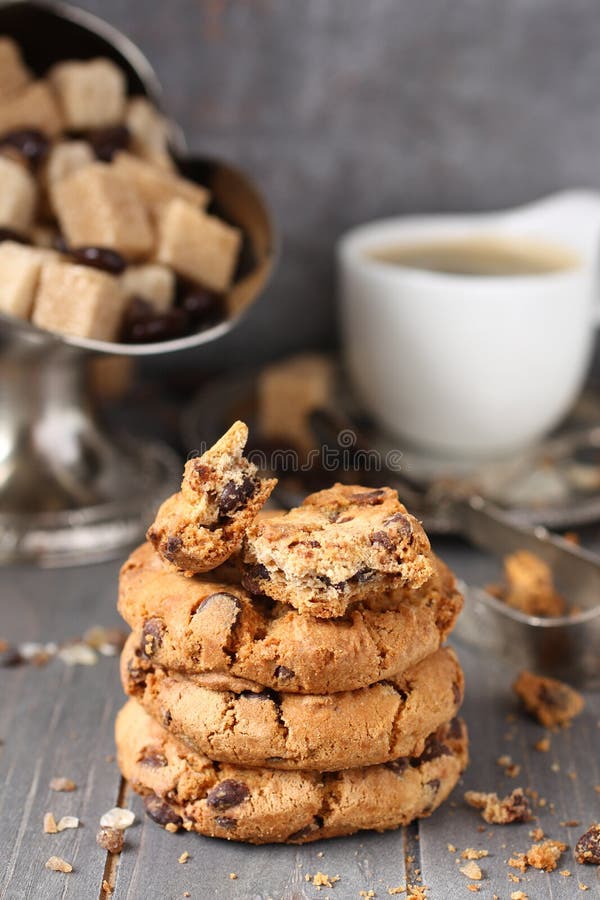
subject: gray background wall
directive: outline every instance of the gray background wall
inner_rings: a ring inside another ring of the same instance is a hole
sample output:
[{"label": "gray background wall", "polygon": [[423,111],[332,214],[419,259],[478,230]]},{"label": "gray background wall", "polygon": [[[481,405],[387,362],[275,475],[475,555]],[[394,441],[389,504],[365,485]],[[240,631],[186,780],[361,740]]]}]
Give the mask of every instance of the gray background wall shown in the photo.
[{"label": "gray background wall", "polygon": [[279,268],[266,294],[234,335],[196,357],[199,364],[278,355],[288,349],[334,341],[333,245],[338,235],[350,226],[375,217],[411,211],[492,208],[524,201],[563,186],[600,185],[600,2],[594,0],[210,0],[79,0],[80,4],[122,28],[151,59],[164,86],[166,106],[184,127],[192,148],[237,162],[254,176],[270,200],[284,243]]}]

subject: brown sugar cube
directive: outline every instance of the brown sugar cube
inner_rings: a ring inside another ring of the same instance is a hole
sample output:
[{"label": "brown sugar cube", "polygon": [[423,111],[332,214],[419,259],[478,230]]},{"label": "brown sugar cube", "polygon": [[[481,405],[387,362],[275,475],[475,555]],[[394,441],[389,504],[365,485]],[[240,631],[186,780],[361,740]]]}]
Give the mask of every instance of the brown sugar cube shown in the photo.
[{"label": "brown sugar cube", "polygon": [[37,188],[34,178],[23,166],[13,160],[0,155],[0,184],[3,188],[0,192],[0,226],[23,234],[28,231],[32,223],[35,211],[37,198]]},{"label": "brown sugar cube", "polygon": [[54,145],[51,149],[46,162],[43,176],[51,205],[54,209],[53,190],[57,183],[76,171],[94,162],[95,157],[90,145],[84,141],[63,141]]},{"label": "brown sugar cube", "polygon": [[319,354],[302,354],[266,367],[261,373],[258,380],[258,403],[260,432],[262,436],[275,439],[287,439],[293,447],[306,451],[316,446],[316,439],[310,428],[309,415],[315,409],[328,407],[332,399],[335,372],[333,361]]},{"label": "brown sugar cube", "polygon": [[25,88],[31,79],[31,75],[24,63],[18,45],[11,39],[7,37],[0,37],[0,98],[3,99]]},{"label": "brown sugar cube", "polygon": [[32,321],[40,327],[52,331],[85,338],[109,341],[116,339],[124,309],[125,301],[117,279],[107,273],[88,267],[62,262],[56,262],[43,266],[38,289],[35,297]]},{"label": "brown sugar cube", "polygon": [[148,264],[137,266],[129,266],[121,277],[121,286],[127,298],[139,297],[150,303],[156,313],[165,313],[173,304],[175,296],[175,276],[172,269],[158,264]]},{"label": "brown sugar cube", "polygon": [[178,198],[186,201],[192,205],[204,209],[208,202],[210,195],[205,188],[125,152],[121,152],[115,155],[113,162],[116,171],[129,180],[135,188],[146,207],[153,215],[160,216],[166,205]]},{"label": "brown sugar cube", "polygon": [[74,247],[81,246],[107,247],[117,251],[126,257],[135,258],[149,252],[153,245],[153,234],[147,213],[138,195],[127,179],[115,171],[114,166],[102,163],[94,163],[80,169],[58,182],[53,191],[53,198],[61,228],[70,246]]},{"label": "brown sugar cube", "polygon": [[172,266],[178,274],[189,278],[207,288],[219,292],[227,290],[231,283],[241,243],[241,232],[210,215],[177,198],[166,207],[159,221],[159,239],[157,259],[161,262]]},{"label": "brown sugar cube", "polygon": [[580,694],[568,685],[556,679],[536,675],[527,671],[522,671],[513,685],[513,690],[521,700],[528,712],[540,722],[545,728],[560,728],[581,712],[584,706],[584,699]]},{"label": "brown sugar cube", "polygon": [[10,241],[0,242],[0,311],[26,320],[30,315],[43,263],[58,259],[58,255],[52,251],[26,246]]},{"label": "brown sugar cube", "polygon": [[61,112],[52,92],[44,81],[36,81],[4,100],[0,106],[0,134],[23,128],[30,128],[40,130],[47,136],[53,137],[61,131],[63,125]]},{"label": "brown sugar cube", "polygon": [[53,66],[48,77],[57,94],[67,128],[76,129],[103,128],[121,123],[125,118],[126,84],[124,73],[110,60],[102,57],[87,61],[66,61]]},{"label": "brown sugar cube", "polygon": [[168,148],[169,138],[169,129],[166,121],[153,104],[144,97],[134,97],[128,101],[127,105],[125,122],[130,134],[130,143],[131,149],[134,154],[163,169],[174,170],[174,164]]}]

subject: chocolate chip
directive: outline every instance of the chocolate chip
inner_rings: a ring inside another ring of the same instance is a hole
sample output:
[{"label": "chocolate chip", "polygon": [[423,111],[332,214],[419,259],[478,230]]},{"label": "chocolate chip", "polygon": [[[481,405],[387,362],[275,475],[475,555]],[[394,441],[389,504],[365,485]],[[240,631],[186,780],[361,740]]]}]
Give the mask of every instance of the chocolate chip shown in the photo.
[{"label": "chocolate chip", "polygon": [[302,828],[290,835],[287,839],[289,841],[297,841],[307,837],[321,830],[323,826],[323,818],[319,816],[315,816],[312,821]]},{"label": "chocolate chip", "polygon": [[274,673],[274,677],[279,680],[284,681],[289,681],[295,677],[295,672],[285,666],[281,665],[275,668]]},{"label": "chocolate chip", "polygon": [[441,784],[440,779],[436,778],[426,782],[426,786],[435,794],[439,791],[440,785]]},{"label": "chocolate chip", "polygon": [[373,490],[352,494],[349,499],[353,503],[357,505],[379,505],[383,502],[385,493],[384,489],[376,489]]},{"label": "chocolate chip", "polygon": [[600,865],[600,824],[593,824],[579,839],[575,847],[575,858],[578,863],[583,864],[591,864]]},{"label": "chocolate chip", "polygon": [[144,805],[146,813],[151,819],[163,827],[169,824],[179,826],[183,825],[183,819],[168,804],[155,794],[144,797]]},{"label": "chocolate chip", "polygon": [[440,757],[452,755],[450,749],[439,740],[437,736],[434,734],[428,736],[425,742],[425,746],[423,751],[419,757],[411,757],[411,765],[416,767],[424,763],[432,761]]},{"label": "chocolate chip", "polygon": [[279,706],[281,702],[281,697],[279,693],[269,688],[266,688],[259,692],[247,690],[240,692],[239,696],[244,698],[263,702],[268,700],[272,702],[277,706]]},{"label": "chocolate chip", "polygon": [[235,595],[225,592],[216,592],[203,599],[198,607],[193,614],[196,615],[202,614],[212,607],[222,607],[224,611],[231,612],[232,618],[232,625],[235,623],[241,611],[241,604],[239,600]]},{"label": "chocolate chip", "polygon": [[234,829],[237,825],[237,820],[233,819],[229,817],[221,816],[216,816],[214,822],[220,827],[224,829],[229,830]]},{"label": "chocolate chip", "polygon": [[406,538],[412,536],[412,524],[409,518],[402,513],[397,513],[384,520],[383,525],[388,528],[391,525],[399,526],[393,530],[394,532],[398,532],[401,537]]},{"label": "chocolate chip", "polygon": [[368,568],[364,568],[359,570],[347,580],[348,583],[357,584],[362,584],[367,582],[371,580],[376,574],[375,570]]},{"label": "chocolate chip", "polygon": [[570,708],[570,691],[558,684],[550,686],[546,684],[541,684],[538,690],[538,698],[540,703],[547,706],[561,710]]},{"label": "chocolate chip", "polygon": [[24,235],[9,228],[4,227],[0,227],[0,242],[9,241],[27,245],[30,243],[29,239]]},{"label": "chocolate chip", "polygon": [[88,133],[87,138],[93,149],[96,157],[103,162],[111,162],[115,153],[128,147],[130,139],[130,134],[128,128],[123,125],[116,126],[93,130]]},{"label": "chocolate chip", "polygon": [[72,247],[67,251],[75,263],[98,269],[114,275],[119,275],[125,270],[126,266],[125,260],[121,254],[110,248],[106,247],[84,246]]},{"label": "chocolate chip", "polygon": [[16,149],[21,156],[35,169],[46,157],[50,146],[50,142],[43,132],[37,129],[19,129],[4,134],[0,139],[0,147],[10,147]]},{"label": "chocolate chip", "polygon": [[449,724],[447,731],[448,737],[455,740],[462,738],[463,732],[461,720],[457,717],[454,717]]},{"label": "chocolate chip", "polygon": [[180,537],[171,535],[165,541],[163,549],[163,554],[165,558],[172,562],[175,556],[181,548],[183,543],[182,539]]},{"label": "chocolate chip", "polygon": [[130,686],[141,688],[145,687],[147,673],[139,664],[139,657],[136,656],[129,660],[127,664],[127,669]]},{"label": "chocolate chip", "polygon": [[219,512],[220,516],[228,516],[242,508],[255,493],[258,487],[258,482],[245,474],[240,482],[231,481],[226,484],[221,493],[218,503]]},{"label": "chocolate chip", "polygon": [[155,617],[145,621],[142,632],[141,653],[146,659],[150,659],[162,645],[165,629],[164,623],[160,618]]},{"label": "chocolate chip", "polygon": [[156,749],[148,748],[139,760],[139,763],[150,768],[160,768],[168,765],[168,761],[165,755]]},{"label": "chocolate chip", "polygon": [[405,757],[401,757],[399,758],[385,763],[386,768],[388,768],[392,771],[399,776],[403,774],[406,771],[410,764],[409,758]]},{"label": "chocolate chip", "polygon": [[452,684],[452,690],[454,703],[457,707],[461,703],[462,699],[462,690],[460,685],[457,681]]},{"label": "chocolate chip", "polygon": [[385,531],[376,531],[371,536],[371,543],[382,545],[386,549],[391,551],[395,548],[395,544],[390,537]]},{"label": "chocolate chip", "polygon": [[231,808],[238,805],[249,798],[250,792],[246,784],[232,779],[225,779],[208,792],[206,799],[207,804],[210,808],[222,810]]},{"label": "chocolate chip", "polygon": [[167,728],[171,725],[172,721],[172,715],[170,711],[171,710],[166,710],[163,715],[162,719],[164,727]]},{"label": "chocolate chip", "polygon": [[263,589],[259,582],[270,580],[269,572],[265,566],[261,564],[246,566],[242,575],[242,584],[252,595],[259,595],[263,594]]}]

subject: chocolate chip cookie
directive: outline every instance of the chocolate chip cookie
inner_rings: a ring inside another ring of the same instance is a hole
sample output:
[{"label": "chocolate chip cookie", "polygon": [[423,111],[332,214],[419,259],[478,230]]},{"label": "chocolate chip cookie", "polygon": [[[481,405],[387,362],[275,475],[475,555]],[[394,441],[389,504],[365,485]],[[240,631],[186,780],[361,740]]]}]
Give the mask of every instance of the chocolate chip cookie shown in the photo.
[{"label": "chocolate chip cookie", "polygon": [[451,571],[438,559],[432,557],[433,575],[420,589],[406,588],[365,598],[336,620],[302,615],[292,607],[262,598],[252,598],[235,582],[237,573],[232,561],[205,575],[187,579],[165,567],[148,543],[136,549],[121,569],[118,610],[135,633],[134,640],[140,652],[161,668],[192,674],[211,673],[222,676],[231,676],[281,691],[320,694],[358,689],[402,672],[439,648],[453,627],[463,603]]},{"label": "chocolate chip cookie", "polygon": [[284,769],[305,769],[325,771],[384,763],[400,756],[421,754],[427,735],[456,714],[463,697],[463,675],[453,651],[445,647],[399,675],[359,690],[320,695],[283,693],[271,690],[214,690],[202,676],[187,676],[155,666],[130,637],[123,650],[121,672],[124,689],[173,735],[197,751],[216,761]]},{"label": "chocolate chip cookie", "polygon": [[136,791],[144,796],[147,814],[157,823],[172,830],[183,828],[209,836],[259,844],[273,842],[305,843],[319,839],[349,834],[364,829],[386,830],[407,824],[415,818],[429,815],[450,794],[466,764],[468,755],[466,729],[458,718],[442,726],[425,740],[420,754],[398,758],[387,764],[336,772],[290,771],[218,765],[174,739],[134,702],[130,700],[118,715],[116,726],[118,760],[122,772]]},{"label": "chocolate chip cookie", "polygon": [[188,576],[213,569],[223,563],[239,550],[246,530],[253,521],[275,486],[277,480],[260,478],[256,466],[242,455],[249,435],[245,423],[237,421],[216,444],[199,457],[188,460],[185,467],[181,490],[163,503],[147,535],[148,539],[168,565]]},{"label": "chocolate chip cookie", "polygon": [[252,594],[262,594],[295,607],[301,612],[325,618],[344,615],[349,605],[381,591],[394,590],[409,584],[418,589],[432,576],[429,541],[420,524],[399,501],[396,491],[389,488],[373,489],[337,484],[332,488],[310,495],[299,507],[254,523],[248,530],[243,553],[245,565],[244,584]]}]

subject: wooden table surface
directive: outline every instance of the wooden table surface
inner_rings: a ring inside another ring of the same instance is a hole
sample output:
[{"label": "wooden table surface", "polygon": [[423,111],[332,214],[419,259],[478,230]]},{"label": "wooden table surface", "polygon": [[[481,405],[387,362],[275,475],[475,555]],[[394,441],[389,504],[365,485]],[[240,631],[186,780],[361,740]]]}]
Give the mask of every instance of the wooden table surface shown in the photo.
[{"label": "wooden table surface", "polygon": [[[471,765],[449,801],[429,819],[404,830],[382,834],[371,833],[299,847],[273,846],[258,848],[181,833],[174,836],[145,819],[140,801],[122,782],[113,760],[113,721],[122,699],[115,658],[99,657],[97,664],[70,666],[56,658],[42,668],[27,664],[0,670],[0,897],[12,900],[103,900],[102,880],[110,883],[115,900],[173,900],[188,895],[195,900],[214,897],[289,900],[304,898],[359,898],[361,890],[379,898],[408,883],[427,885],[430,900],[476,896],[506,900],[519,889],[533,900],[600,896],[597,866],[577,866],[571,852],[578,835],[600,816],[600,724],[600,695],[587,695],[585,711],[572,728],[552,736],[550,752],[542,753],[533,748],[545,730],[519,713],[509,688],[515,672],[469,648],[457,645],[468,681],[464,710],[471,737]],[[48,571],[9,569],[0,572],[0,636],[10,641],[61,641],[81,634],[92,625],[120,625],[115,608],[118,562]],[[536,811],[538,823],[484,828],[479,813],[462,802],[466,788],[506,793],[519,785],[535,789],[548,802]],[[570,876],[531,870],[525,876],[506,866],[511,853],[527,849],[533,841],[528,832],[539,824],[548,836],[570,844],[559,864]],[[132,807],[137,821],[126,833],[126,848],[114,866],[94,840],[101,814],[118,803]],[[464,579],[481,585],[490,573],[488,561],[460,543],[443,541],[436,548]],[[467,846],[490,851],[479,863],[484,875],[476,895],[469,891],[470,880],[459,872],[458,856]],[[46,811],[79,816],[82,827],[53,835],[43,834],[42,819]],[[48,871],[43,864],[54,854],[73,863],[71,875]],[[52,793],[48,782],[57,775],[75,780],[76,792]],[[332,887],[319,890],[305,879],[319,871],[340,878]],[[506,753],[523,768],[517,778],[508,777],[495,760]],[[177,860],[186,849],[191,856],[185,865]],[[518,884],[508,879],[509,871],[521,878]],[[592,545],[600,546],[596,535],[591,535]]]}]

